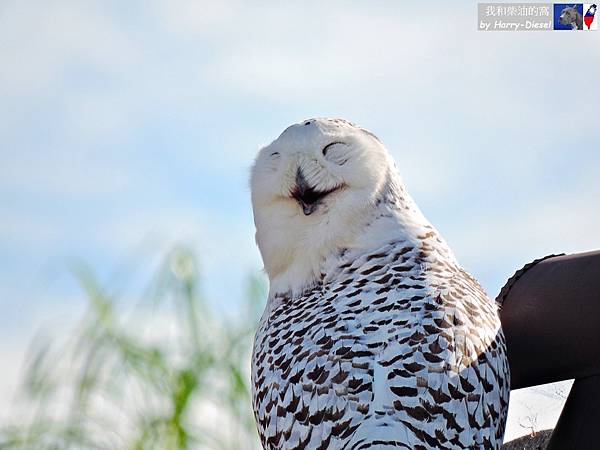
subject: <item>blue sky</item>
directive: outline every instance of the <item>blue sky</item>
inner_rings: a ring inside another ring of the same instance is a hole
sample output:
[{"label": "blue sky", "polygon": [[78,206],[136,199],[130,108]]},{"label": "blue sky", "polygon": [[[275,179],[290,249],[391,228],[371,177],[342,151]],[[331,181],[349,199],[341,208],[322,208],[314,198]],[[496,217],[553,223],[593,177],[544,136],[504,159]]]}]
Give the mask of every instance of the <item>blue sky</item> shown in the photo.
[{"label": "blue sky", "polygon": [[[600,181],[598,144],[599,94],[593,74],[600,73],[599,33],[477,33],[475,2],[427,4],[374,1],[291,2],[237,1],[57,1],[50,4],[7,0],[0,4],[0,259],[0,364],[17,368],[24,345],[43,323],[71,321],[84,303],[68,268],[82,260],[109,281],[117,268],[149,270],[157,254],[179,241],[193,246],[200,254],[206,294],[226,310],[243,295],[245,279],[262,268],[254,242],[247,173],[258,148],[276,137],[288,124],[314,116],[341,116],[376,132],[394,155],[407,186],[427,216],[444,235],[462,263],[493,296],[515,269],[532,259],[550,253],[598,249]],[[0,380],[0,393],[12,391],[17,371],[11,368]]]}]

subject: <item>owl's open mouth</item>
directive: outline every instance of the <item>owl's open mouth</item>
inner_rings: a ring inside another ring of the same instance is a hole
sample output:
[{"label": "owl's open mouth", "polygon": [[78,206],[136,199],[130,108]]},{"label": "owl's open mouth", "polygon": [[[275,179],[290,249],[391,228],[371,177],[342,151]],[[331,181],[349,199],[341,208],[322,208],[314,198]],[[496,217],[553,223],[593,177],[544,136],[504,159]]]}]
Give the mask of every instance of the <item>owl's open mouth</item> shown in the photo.
[{"label": "owl's open mouth", "polygon": [[335,191],[339,189],[337,187],[330,190],[324,191],[319,191],[312,188],[307,188],[301,192],[297,188],[292,195],[298,202],[302,208],[305,215],[309,215],[313,213],[316,209],[320,203],[323,198]]},{"label": "owl's open mouth", "polygon": [[299,167],[296,177],[296,186],[291,195],[299,204],[302,208],[304,215],[309,215],[313,213],[324,198],[341,187],[338,186],[331,189],[322,191],[318,190],[313,187],[308,185],[300,168]]}]

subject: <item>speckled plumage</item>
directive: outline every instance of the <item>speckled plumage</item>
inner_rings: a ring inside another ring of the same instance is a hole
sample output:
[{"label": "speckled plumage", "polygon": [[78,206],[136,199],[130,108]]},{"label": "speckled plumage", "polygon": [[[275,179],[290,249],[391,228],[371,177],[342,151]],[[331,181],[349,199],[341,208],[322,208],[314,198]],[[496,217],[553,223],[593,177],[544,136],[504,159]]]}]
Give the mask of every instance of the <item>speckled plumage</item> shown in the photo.
[{"label": "speckled plumage", "polygon": [[[502,443],[509,397],[509,377],[505,346],[495,303],[489,299],[476,280],[462,269],[439,234],[424,218],[405,190],[392,165],[383,175],[386,179],[357,213],[363,217],[349,235],[329,246],[318,260],[319,273],[302,281],[301,288],[270,292],[268,304],[256,334],[252,364],[253,400],[255,414],[263,447],[269,450],[282,449],[499,449]],[[319,119],[317,138],[319,150],[330,140],[345,137],[346,141],[365,131],[348,123]],[[340,199],[324,197],[320,222],[306,222],[306,228],[321,226]],[[371,134],[350,146],[381,143]],[[285,163],[303,167],[302,151]],[[281,154],[286,141],[271,143]],[[255,217],[260,202],[254,201]],[[299,212],[297,220],[307,219]]]}]

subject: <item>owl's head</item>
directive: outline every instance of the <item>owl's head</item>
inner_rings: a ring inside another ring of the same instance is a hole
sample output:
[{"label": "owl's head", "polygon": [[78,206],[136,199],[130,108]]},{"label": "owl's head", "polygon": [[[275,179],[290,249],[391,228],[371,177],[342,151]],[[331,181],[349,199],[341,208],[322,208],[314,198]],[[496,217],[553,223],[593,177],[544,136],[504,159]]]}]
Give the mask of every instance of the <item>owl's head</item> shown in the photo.
[{"label": "owl's head", "polygon": [[334,252],[352,245],[358,230],[372,211],[384,188],[389,182],[394,163],[381,141],[371,133],[344,120],[336,119],[311,119],[288,127],[275,141],[260,150],[252,169],[251,182],[252,202],[256,227],[256,239],[272,286],[278,291],[296,291],[319,274],[319,262]]}]

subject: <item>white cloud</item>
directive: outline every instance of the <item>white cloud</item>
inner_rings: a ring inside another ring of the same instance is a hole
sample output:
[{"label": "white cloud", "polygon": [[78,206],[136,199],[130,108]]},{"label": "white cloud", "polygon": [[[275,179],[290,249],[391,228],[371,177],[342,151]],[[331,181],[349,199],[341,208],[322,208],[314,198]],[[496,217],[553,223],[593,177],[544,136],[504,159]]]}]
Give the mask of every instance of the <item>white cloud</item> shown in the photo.
[{"label": "white cloud", "polygon": [[141,55],[131,40],[117,25],[114,17],[98,4],[69,1],[54,3],[45,7],[31,3],[15,1],[3,2],[0,17],[0,40],[3,44],[0,48],[0,57],[3,69],[0,73],[0,94],[9,96],[48,95],[64,75],[72,66],[87,65],[114,75],[118,75],[135,68]]},{"label": "white cloud", "polygon": [[231,30],[226,30],[225,24],[229,23],[234,17],[240,17],[240,8],[245,4],[228,1],[216,2],[188,0],[174,0],[169,2],[157,1],[151,2],[153,14],[156,20],[169,32],[181,38],[195,41],[201,39],[213,36],[217,34],[224,35]]},{"label": "white cloud", "polygon": [[[490,295],[496,295],[504,281],[517,269],[534,259],[549,254],[583,252],[599,248],[600,212],[594,207],[600,194],[600,186],[595,179],[594,167],[590,167],[585,175],[567,191],[534,198],[509,211],[500,208],[482,217],[465,218],[463,225],[455,224],[447,236],[463,264],[474,272],[495,272],[494,279],[496,285],[490,291]],[[499,269],[504,269],[505,273],[498,273]]]},{"label": "white cloud", "polygon": [[166,250],[179,243],[188,243],[198,248],[201,253],[211,258],[211,264],[225,265],[231,263],[230,252],[234,252],[239,259],[237,263],[246,263],[250,261],[256,261],[256,252],[254,251],[253,232],[249,221],[237,222],[232,221],[226,214],[221,215],[217,212],[210,214],[206,211],[197,211],[192,208],[174,208],[165,207],[158,209],[147,209],[143,211],[133,212],[130,216],[116,218],[106,223],[101,232],[96,236],[104,245],[109,246],[118,252],[125,252],[140,243],[147,239],[158,249]]},{"label": "white cloud", "polygon": [[71,148],[56,151],[49,149],[44,155],[26,151],[15,152],[11,156],[3,155],[3,160],[0,166],[0,188],[6,192],[11,192],[21,194],[37,194],[42,196],[68,198],[90,198],[117,194],[122,192],[131,185],[134,174],[125,172],[124,168],[116,162],[112,162],[93,153]]}]

